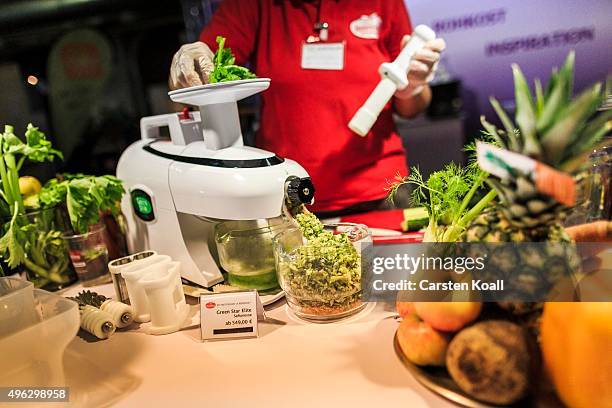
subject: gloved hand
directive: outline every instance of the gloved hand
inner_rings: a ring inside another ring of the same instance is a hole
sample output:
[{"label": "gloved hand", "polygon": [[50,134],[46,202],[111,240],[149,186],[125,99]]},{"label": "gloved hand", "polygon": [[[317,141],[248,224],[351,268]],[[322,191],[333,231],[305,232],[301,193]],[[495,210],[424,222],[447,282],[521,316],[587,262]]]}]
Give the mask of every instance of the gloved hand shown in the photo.
[{"label": "gloved hand", "polygon": [[[434,77],[440,57],[441,52],[446,48],[446,42],[441,38],[437,38],[427,42],[423,48],[416,52],[410,64],[410,68],[408,74],[408,79],[409,83],[407,87],[396,92],[395,96],[400,99],[405,99],[413,97],[421,93],[427,83],[429,83]],[[410,39],[409,35],[402,37],[401,48],[405,46]]]},{"label": "gloved hand", "polygon": [[210,48],[204,43],[200,41],[183,45],[174,55],[172,61],[170,70],[169,85],[170,89],[173,90],[193,86],[200,85],[208,83],[209,76],[213,69],[213,60],[214,54]]}]

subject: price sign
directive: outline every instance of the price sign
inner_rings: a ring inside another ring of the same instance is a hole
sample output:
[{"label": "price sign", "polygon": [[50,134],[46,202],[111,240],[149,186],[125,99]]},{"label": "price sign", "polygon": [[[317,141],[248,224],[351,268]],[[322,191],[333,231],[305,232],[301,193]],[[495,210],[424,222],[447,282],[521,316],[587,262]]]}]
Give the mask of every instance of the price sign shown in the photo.
[{"label": "price sign", "polygon": [[201,332],[202,340],[253,337],[258,337],[258,321],[264,318],[264,312],[262,303],[256,290],[250,291],[242,291],[208,294],[203,294],[200,296],[201,324]]}]

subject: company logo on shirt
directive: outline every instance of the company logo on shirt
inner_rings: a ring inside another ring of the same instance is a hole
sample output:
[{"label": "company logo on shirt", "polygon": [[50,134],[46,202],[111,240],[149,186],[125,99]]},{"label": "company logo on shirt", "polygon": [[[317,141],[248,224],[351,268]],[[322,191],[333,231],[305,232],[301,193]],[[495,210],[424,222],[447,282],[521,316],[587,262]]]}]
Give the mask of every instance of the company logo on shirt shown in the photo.
[{"label": "company logo on shirt", "polygon": [[366,39],[379,39],[379,31],[382,20],[377,13],[373,13],[369,15],[363,15],[359,18],[355,20],[350,23],[350,30],[356,37]]}]

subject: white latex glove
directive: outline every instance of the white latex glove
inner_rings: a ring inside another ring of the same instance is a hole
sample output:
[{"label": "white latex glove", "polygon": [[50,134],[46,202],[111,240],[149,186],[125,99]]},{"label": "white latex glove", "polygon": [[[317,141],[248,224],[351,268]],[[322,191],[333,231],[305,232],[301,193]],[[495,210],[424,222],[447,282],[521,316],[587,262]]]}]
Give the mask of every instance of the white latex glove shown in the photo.
[{"label": "white latex glove", "polygon": [[206,44],[200,41],[183,45],[174,55],[172,61],[170,70],[169,85],[170,89],[173,90],[193,86],[200,85],[208,83],[209,76],[214,67],[213,62],[214,54]]},{"label": "white latex glove", "polygon": [[[395,96],[401,99],[405,99],[413,97],[421,93],[426,85],[434,78],[438,63],[440,59],[441,52],[446,48],[446,42],[441,38],[437,38],[426,43],[423,48],[416,52],[411,61],[408,74],[408,86],[396,92]],[[410,35],[406,35],[402,38],[401,45],[402,49],[410,39]]]}]

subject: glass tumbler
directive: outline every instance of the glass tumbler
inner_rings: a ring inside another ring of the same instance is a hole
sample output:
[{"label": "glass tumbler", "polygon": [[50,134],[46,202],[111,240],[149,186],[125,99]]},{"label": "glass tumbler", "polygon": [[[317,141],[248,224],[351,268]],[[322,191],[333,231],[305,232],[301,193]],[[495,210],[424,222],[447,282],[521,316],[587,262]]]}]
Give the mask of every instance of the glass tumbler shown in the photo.
[{"label": "glass tumbler", "polygon": [[230,285],[241,288],[256,289],[262,291],[271,291],[278,290],[279,285],[277,279],[272,241],[272,237],[288,225],[281,218],[269,219],[234,221],[223,221],[215,227],[215,238],[220,264],[227,273],[227,280]]},{"label": "glass tumbler", "polygon": [[71,262],[77,274],[78,278],[84,287],[88,287],[111,282],[111,277],[108,270],[108,251],[105,242],[105,233],[106,229],[104,225],[97,225],[88,232],[83,234],[67,235],[63,237],[68,244]]}]

